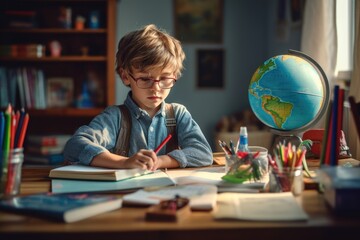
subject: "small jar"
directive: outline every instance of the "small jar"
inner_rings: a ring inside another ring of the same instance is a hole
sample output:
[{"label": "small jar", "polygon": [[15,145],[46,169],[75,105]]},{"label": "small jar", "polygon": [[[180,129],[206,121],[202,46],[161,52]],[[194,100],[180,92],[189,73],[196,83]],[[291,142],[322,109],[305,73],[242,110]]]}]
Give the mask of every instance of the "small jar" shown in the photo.
[{"label": "small jar", "polygon": [[295,197],[302,193],[304,189],[303,174],[302,166],[297,166],[299,167],[291,168],[284,168],[281,172],[273,170],[272,168],[270,174],[269,191],[272,192],[287,192],[291,191]]},{"label": "small jar", "polygon": [[4,198],[8,198],[19,194],[20,192],[21,179],[22,169],[23,160],[24,160],[23,148],[16,148],[18,149],[13,149],[9,151],[1,151],[1,161],[2,165],[1,174],[0,197],[0,199]]}]

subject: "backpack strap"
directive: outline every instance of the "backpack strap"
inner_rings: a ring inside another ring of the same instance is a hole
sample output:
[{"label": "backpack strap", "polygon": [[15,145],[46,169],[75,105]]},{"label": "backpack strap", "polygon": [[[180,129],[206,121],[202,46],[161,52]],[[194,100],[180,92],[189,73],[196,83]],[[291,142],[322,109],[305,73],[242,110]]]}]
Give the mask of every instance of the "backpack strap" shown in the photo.
[{"label": "backpack strap", "polygon": [[[130,113],[127,107],[123,104],[118,106],[121,112],[120,130],[119,131],[117,141],[115,146],[114,153],[123,156],[128,156],[130,145],[130,141],[131,127],[132,125]],[[166,104],[165,108],[166,116],[166,125],[168,134],[172,134],[172,137],[166,145],[166,153],[167,153],[176,149],[179,149],[178,144],[178,140],[176,130],[176,121],[173,106],[170,104]]]},{"label": "backpack strap", "polygon": [[127,107],[123,104],[121,105],[119,105],[119,106],[121,113],[121,119],[120,128],[117,140],[115,147],[114,152],[115,153],[122,156],[128,156],[129,149],[131,129],[131,125],[132,125],[130,113]]},{"label": "backpack strap", "polygon": [[168,134],[172,134],[172,137],[166,145],[166,153],[170,152],[176,149],[179,149],[178,142],[178,140],[176,130],[176,120],[173,107],[171,104],[166,104],[165,108],[166,114],[166,125]]}]

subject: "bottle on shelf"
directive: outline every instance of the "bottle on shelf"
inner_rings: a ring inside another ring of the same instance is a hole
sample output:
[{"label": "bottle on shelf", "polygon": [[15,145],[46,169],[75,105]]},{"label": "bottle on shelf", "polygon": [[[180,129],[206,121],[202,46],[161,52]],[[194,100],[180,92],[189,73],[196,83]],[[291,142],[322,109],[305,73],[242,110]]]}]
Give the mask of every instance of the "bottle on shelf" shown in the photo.
[{"label": "bottle on shelf", "polygon": [[249,152],[248,145],[248,140],[247,127],[240,127],[239,139],[238,144],[238,149],[237,147],[238,152]]}]

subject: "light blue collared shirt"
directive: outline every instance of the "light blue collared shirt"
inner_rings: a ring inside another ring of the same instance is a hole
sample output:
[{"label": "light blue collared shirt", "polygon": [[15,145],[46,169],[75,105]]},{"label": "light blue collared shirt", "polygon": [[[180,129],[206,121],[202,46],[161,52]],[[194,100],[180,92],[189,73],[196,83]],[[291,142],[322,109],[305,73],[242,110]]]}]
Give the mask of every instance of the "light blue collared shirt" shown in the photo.
[{"label": "light blue collared shirt", "polygon": [[[64,150],[64,157],[71,162],[89,165],[94,157],[99,154],[106,151],[113,152],[119,131],[121,118],[121,113],[118,106],[110,106],[97,116],[87,125],[81,126],[75,133],[67,143]],[[172,103],[177,124],[176,129],[180,149],[169,152],[168,155],[179,162],[180,167],[198,167],[211,165],[213,160],[211,148],[201,130],[199,126],[194,120],[188,110],[182,104]],[[160,109],[152,119],[147,112],[137,106],[131,97],[130,91],[124,103],[128,107],[132,120],[132,125],[131,130],[129,156],[133,155],[141,149],[155,149],[167,135],[167,128],[165,122],[166,118],[165,107],[165,102],[162,103]],[[163,155],[167,152],[165,147],[159,151],[158,155]]]}]

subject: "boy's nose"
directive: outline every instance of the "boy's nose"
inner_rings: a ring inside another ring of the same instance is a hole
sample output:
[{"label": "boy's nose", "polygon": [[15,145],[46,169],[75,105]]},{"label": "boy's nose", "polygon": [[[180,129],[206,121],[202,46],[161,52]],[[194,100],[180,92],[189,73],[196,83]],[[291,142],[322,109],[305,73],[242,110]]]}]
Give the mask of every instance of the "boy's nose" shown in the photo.
[{"label": "boy's nose", "polygon": [[160,81],[153,81],[152,87],[150,88],[157,89],[155,90],[161,89],[160,86]]}]

